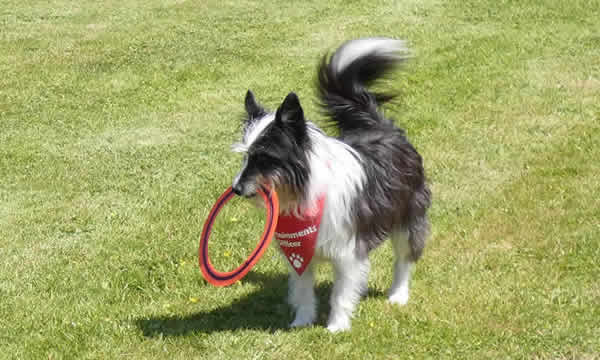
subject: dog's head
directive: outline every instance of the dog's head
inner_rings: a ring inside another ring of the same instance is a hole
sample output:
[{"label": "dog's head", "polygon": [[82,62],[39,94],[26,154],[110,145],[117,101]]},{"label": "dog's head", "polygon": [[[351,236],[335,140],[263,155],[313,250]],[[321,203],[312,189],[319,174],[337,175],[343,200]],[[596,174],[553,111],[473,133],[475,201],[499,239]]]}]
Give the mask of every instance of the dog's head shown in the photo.
[{"label": "dog's head", "polygon": [[245,153],[242,168],[234,179],[232,186],[234,192],[238,195],[249,197],[255,196],[260,186],[270,186],[280,193],[288,194],[294,198],[302,196],[309,175],[308,156],[308,150],[310,146],[307,124],[297,95],[293,92],[288,94],[275,113],[268,111],[257,102],[250,89],[245,96],[245,108],[247,115],[244,119],[242,142],[233,145],[233,151]]}]

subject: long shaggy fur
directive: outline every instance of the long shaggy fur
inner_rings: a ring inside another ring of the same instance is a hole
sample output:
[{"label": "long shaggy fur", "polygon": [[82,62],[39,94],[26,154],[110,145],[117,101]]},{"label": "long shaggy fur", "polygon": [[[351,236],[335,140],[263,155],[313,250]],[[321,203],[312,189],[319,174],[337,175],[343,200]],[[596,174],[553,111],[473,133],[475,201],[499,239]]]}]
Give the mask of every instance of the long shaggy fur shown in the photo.
[{"label": "long shaggy fur", "polygon": [[[425,216],[430,203],[430,192],[425,182],[425,176],[421,157],[407,139],[403,130],[394,126],[393,122],[382,115],[379,110],[380,105],[391,99],[393,95],[370,92],[367,87],[375,80],[393,69],[405,59],[398,53],[405,50],[403,41],[386,39],[373,39],[373,43],[380,46],[360,56],[356,57],[345,66],[338,64],[345,59],[344,54],[355,44],[349,43],[341,47],[332,57],[330,63],[324,58],[319,68],[318,88],[323,107],[330,116],[330,121],[336,124],[340,131],[340,140],[349,145],[359,154],[366,174],[366,179],[361,196],[354,199],[353,209],[359,242],[358,248],[362,256],[381,244],[393,231],[408,230],[412,260],[418,260],[422,253],[428,226]],[[370,40],[357,40],[364,43]]]},{"label": "long shaggy fur", "polygon": [[393,283],[390,289],[390,302],[402,305],[408,300],[408,283],[413,265],[422,255],[429,226],[426,213],[430,205],[430,192],[426,182],[422,159],[401,130],[381,113],[380,106],[393,98],[392,94],[371,92],[368,87],[402,63],[406,57],[407,51],[403,41],[384,38],[371,38],[348,41],[329,57],[324,57],[317,71],[317,88],[320,101],[330,123],[339,129],[339,138],[329,137],[306,119],[297,95],[290,92],[275,112],[270,112],[257,102],[251,91],[247,93],[245,103],[246,114],[242,140],[232,148],[246,154],[242,169],[233,181],[233,190],[240,195],[253,198],[259,186],[266,184],[274,186],[281,198],[281,212],[287,212],[312,207],[321,194],[326,193],[326,201],[316,246],[316,261],[300,276],[290,270],[290,302],[297,312],[292,327],[312,324],[316,318],[316,299],[312,288],[314,263],[323,260],[333,262],[336,278],[330,302],[332,308],[328,324],[329,331],[348,330],[354,308],[367,287],[369,266],[368,253],[388,238],[392,238],[396,258]]}]

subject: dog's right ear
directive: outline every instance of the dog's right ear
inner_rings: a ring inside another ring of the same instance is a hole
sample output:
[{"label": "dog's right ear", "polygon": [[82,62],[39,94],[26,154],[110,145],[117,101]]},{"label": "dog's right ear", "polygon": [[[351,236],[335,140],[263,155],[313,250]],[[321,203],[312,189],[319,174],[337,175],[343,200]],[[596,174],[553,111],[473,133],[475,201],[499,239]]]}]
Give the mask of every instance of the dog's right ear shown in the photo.
[{"label": "dog's right ear", "polygon": [[245,99],[245,109],[248,115],[248,121],[250,122],[254,119],[256,119],[266,115],[266,111],[256,100],[251,90],[248,90]]},{"label": "dog's right ear", "polygon": [[281,105],[278,109],[275,116],[275,121],[283,126],[284,128],[289,130],[294,136],[297,142],[299,143],[305,140],[307,136],[307,128],[303,110],[300,104],[298,96],[294,92],[290,92],[286,97]]}]

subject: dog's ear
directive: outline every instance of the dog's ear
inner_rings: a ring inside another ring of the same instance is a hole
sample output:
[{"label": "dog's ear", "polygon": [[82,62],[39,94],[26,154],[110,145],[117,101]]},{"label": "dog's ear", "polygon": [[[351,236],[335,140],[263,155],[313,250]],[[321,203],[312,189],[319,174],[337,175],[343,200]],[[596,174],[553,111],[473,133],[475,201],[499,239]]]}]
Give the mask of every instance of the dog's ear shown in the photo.
[{"label": "dog's ear", "polygon": [[307,136],[306,122],[304,116],[303,110],[300,104],[298,97],[294,92],[290,92],[286,97],[281,105],[278,109],[276,114],[275,121],[279,122],[281,125],[290,130],[297,140],[302,140]]},{"label": "dog's ear", "polygon": [[248,115],[247,121],[251,122],[254,119],[256,119],[266,115],[266,111],[256,100],[251,90],[248,90],[245,99],[245,109]]}]

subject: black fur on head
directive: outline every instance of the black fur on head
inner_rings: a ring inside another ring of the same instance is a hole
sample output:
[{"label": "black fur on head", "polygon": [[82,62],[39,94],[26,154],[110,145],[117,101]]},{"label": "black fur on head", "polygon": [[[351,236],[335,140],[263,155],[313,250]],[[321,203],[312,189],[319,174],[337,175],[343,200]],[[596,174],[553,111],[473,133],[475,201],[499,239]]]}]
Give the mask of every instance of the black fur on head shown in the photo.
[{"label": "black fur on head", "polygon": [[[307,125],[302,107],[296,94],[292,92],[288,94],[277,110],[274,118],[248,147],[243,168],[233,182],[233,189],[238,195],[249,196],[255,196],[258,187],[265,184],[275,186],[276,189],[281,187],[297,196],[302,197],[309,175],[308,153],[310,148],[310,142]],[[248,116],[244,131],[254,131],[251,127],[253,122],[262,120],[268,114],[255,100],[253,94],[249,91],[246,97],[245,105]]]}]

